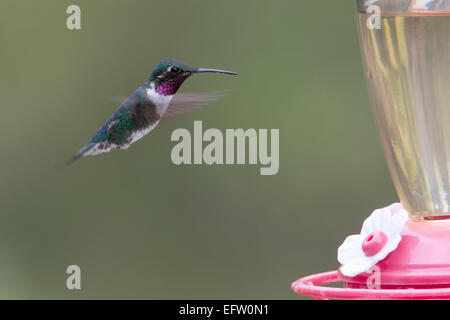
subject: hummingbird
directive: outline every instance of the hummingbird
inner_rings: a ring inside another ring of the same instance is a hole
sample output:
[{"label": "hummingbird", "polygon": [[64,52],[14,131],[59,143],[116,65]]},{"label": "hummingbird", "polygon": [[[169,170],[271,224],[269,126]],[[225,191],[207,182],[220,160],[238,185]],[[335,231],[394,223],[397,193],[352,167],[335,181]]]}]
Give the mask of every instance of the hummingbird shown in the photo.
[{"label": "hummingbird", "polygon": [[166,59],[157,64],[152,71],[148,80],[127,97],[107,121],[98,129],[87,143],[65,163],[70,164],[84,156],[97,155],[101,153],[108,152],[112,149],[128,149],[130,145],[142,138],[154,129],[163,118],[175,116],[192,110],[218,98],[220,94],[176,94],[183,82],[192,75],[200,73],[212,73],[237,75],[237,73],[218,69],[196,68],[183,63],[174,59]]}]

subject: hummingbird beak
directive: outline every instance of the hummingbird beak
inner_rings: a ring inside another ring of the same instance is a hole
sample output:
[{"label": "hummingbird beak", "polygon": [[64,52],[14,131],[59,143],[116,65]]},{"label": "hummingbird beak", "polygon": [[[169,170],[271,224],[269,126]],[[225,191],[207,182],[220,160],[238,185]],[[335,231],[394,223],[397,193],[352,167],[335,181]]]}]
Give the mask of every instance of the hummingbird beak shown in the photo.
[{"label": "hummingbird beak", "polygon": [[202,68],[198,68],[194,73],[219,73],[224,74],[237,75],[237,73],[230,71],[221,70],[215,69]]}]

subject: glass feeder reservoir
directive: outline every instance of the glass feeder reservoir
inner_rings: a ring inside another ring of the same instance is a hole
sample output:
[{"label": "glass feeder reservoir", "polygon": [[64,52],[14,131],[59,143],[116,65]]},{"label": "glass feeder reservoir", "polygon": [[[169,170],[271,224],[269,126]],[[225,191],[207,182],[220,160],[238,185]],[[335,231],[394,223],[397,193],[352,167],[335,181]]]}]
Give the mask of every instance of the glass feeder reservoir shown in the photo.
[{"label": "glass feeder reservoir", "polygon": [[[292,289],[298,293],[320,299],[450,299],[450,61],[450,0],[357,0],[356,5],[362,57],[369,95],[388,166],[401,203],[377,210],[364,222],[360,235],[349,236],[339,248],[337,256],[342,265],[338,270],[308,276],[293,282]],[[344,283],[344,288],[323,287],[319,285],[340,281]]]}]

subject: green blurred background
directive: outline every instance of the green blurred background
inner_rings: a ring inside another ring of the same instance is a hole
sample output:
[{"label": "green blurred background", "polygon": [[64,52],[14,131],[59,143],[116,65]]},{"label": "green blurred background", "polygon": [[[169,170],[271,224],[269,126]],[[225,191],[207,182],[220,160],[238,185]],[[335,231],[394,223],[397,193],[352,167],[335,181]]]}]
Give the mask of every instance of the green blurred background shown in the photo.
[{"label": "green blurred background", "polygon": [[[192,299],[302,299],[291,291],[290,284],[300,276],[337,268],[336,250],[347,235],[359,232],[363,220],[376,208],[389,204],[397,199],[383,156],[367,96],[360,59],[353,1],[193,0],[188,1],[100,0],[2,0],[0,4],[0,92],[1,96],[0,225],[0,298],[77,299],[81,298]],[[161,124],[156,130],[127,150],[86,158],[67,168],[59,168],[59,164],[85,143],[118,106],[108,97],[129,94],[147,79],[154,65],[162,59],[171,57],[199,67],[215,67],[239,72],[239,77],[204,75],[189,79],[182,87],[181,92],[230,91],[228,95],[212,106]],[[172,131],[177,128],[193,129],[193,120],[203,120],[203,128],[280,128],[280,172],[274,176],[259,176],[259,165],[175,166],[170,159]],[[81,267],[83,289],[70,291],[66,287],[66,267],[72,263]],[[81,30],[70,31],[66,27],[66,9],[71,3],[81,6]]]}]

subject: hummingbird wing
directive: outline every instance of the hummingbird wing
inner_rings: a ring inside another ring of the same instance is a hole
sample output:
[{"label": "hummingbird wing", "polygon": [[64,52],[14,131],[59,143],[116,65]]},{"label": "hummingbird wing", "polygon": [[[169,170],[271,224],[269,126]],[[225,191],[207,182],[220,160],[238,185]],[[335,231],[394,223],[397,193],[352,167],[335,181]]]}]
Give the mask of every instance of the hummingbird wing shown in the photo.
[{"label": "hummingbird wing", "polygon": [[172,99],[163,116],[163,118],[167,118],[177,116],[189,112],[207,105],[209,103],[217,100],[221,97],[226,95],[226,92],[214,92],[212,93],[190,93],[176,94]]},{"label": "hummingbird wing", "polygon": [[118,109],[113,114],[94,134],[86,145],[82,148],[71,158],[65,164],[71,164],[82,156],[95,155],[105,152],[109,152],[112,148],[127,149],[131,144],[140,139],[152,130],[159,122],[161,117],[158,113],[155,105],[142,97],[145,93],[141,92],[141,89],[137,89],[133,94],[125,98],[121,98],[122,103]]}]

